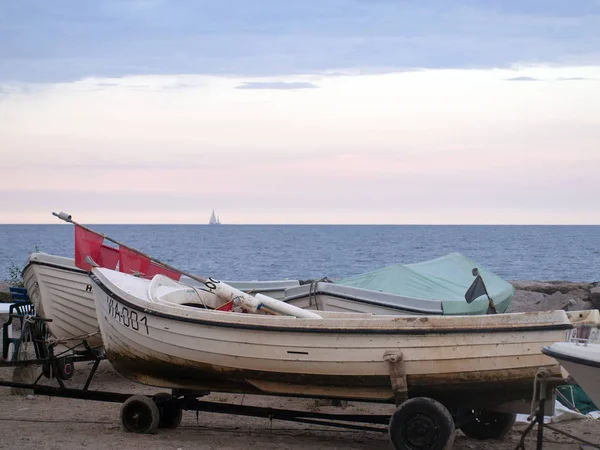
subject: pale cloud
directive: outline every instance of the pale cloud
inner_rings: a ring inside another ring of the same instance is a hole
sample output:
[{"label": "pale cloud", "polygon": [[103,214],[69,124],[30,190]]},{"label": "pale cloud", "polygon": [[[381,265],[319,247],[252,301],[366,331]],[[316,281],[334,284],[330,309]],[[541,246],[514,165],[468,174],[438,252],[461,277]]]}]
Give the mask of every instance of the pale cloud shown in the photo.
[{"label": "pale cloud", "polygon": [[585,81],[598,80],[593,78],[577,77],[561,77],[556,79],[558,81]]},{"label": "pale cloud", "polygon": [[541,81],[540,79],[531,77],[523,76],[519,77],[509,78],[505,79],[508,81]]},{"label": "pale cloud", "polygon": [[[424,70],[398,73],[353,75],[300,75],[272,78],[215,77],[194,75],[137,76],[118,78],[90,78],[71,83],[0,85],[0,155],[5,169],[0,180],[0,195],[3,199],[0,222],[52,222],[50,211],[64,209],[88,222],[129,222],[204,223],[214,207],[227,223],[599,223],[600,213],[589,207],[595,203],[600,139],[600,83],[506,83],[505,79],[527,77],[546,80],[566,78],[600,79],[600,67],[523,66],[504,70]],[[318,85],[320,89],[234,89],[244,83],[304,83]]]},{"label": "pale cloud", "polygon": [[272,82],[244,82],[242,85],[236,86],[236,89],[273,90],[286,90],[307,89],[311,89],[318,88],[318,86],[312,83],[306,82],[287,82],[276,81]]}]

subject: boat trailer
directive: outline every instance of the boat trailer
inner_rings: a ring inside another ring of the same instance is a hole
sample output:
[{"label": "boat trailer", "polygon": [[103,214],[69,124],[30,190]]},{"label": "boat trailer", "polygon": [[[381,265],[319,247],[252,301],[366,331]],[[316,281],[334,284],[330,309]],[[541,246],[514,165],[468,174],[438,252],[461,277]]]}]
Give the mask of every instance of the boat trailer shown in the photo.
[{"label": "boat trailer", "polygon": [[[59,343],[50,338],[46,325],[51,319],[39,317],[31,303],[11,304],[8,321],[3,325],[2,359],[0,367],[21,367],[42,366],[39,374],[32,383],[0,380],[0,386],[29,391],[35,395],[117,403],[121,403],[120,422],[125,430],[137,433],[153,433],[160,429],[174,429],[180,425],[183,411],[207,412],[245,416],[372,432],[389,433],[394,448],[401,450],[416,448],[427,449],[449,449],[454,439],[454,429],[462,429],[466,435],[476,439],[501,438],[512,426],[514,419],[500,413],[481,416],[474,412],[450,415],[447,409],[435,400],[424,397],[408,398],[405,367],[402,352],[388,352],[384,357],[390,368],[390,381],[395,400],[398,407],[392,415],[324,413],[235,404],[200,400],[211,392],[174,389],[169,393],[165,392],[151,395],[141,395],[93,390],[89,389],[100,363],[107,358],[103,350],[91,348],[85,341],[61,351],[56,351]],[[547,375],[541,370],[536,377],[537,395],[533,393],[539,407],[531,415],[532,422],[524,432],[515,450],[525,450],[525,438],[537,424],[537,450],[542,450],[544,427],[595,448],[600,449],[599,445],[581,439],[544,423]],[[64,382],[73,376],[75,364],[94,361],[82,388],[67,387]],[[35,358],[23,359],[21,350],[28,344],[33,344]],[[13,326],[13,319],[20,321],[21,334],[14,339],[8,329]],[[40,383],[43,378],[56,381],[57,386]],[[451,436],[448,441],[445,447],[446,435]],[[423,418],[422,411],[429,412]]]},{"label": "boat trailer", "polygon": [[[9,317],[3,328],[2,360],[0,360],[0,367],[41,367],[41,371],[32,383],[0,380],[0,386],[26,391],[38,395],[105,402],[122,403],[121,420],[123,427],[129,431],[140,433],[152,433],[158,428],[176,428],[181,421],[182,411],[212,412],[265,418],[365,431],[387,432],[390,415],[333,414],[231,404],[198,400],[210,393],[175,389],[170,393],[162,393],[151,395],[140,395],[92,390],[90,386],[101,361],[106,359],[103,350],[91,348],[85,341],[59,351],[57,342],[51,341],[46,324],[52,320],[37,315],[32,304],[23,302],[10,305]],[[94,362],[86,378],[83,386],[79,388],[67,387],[64,382],[72,378],[76,363]],[[36,356],[23,359],[23,349],[32,344]],[[21,332],[14,339],[9,331],[16,319]],[[54,380],[59,386],[43,384],[44,379]]]},{"label": "boat trailer", "polygon": [[[200,400],[211,392],[174,389],[169,393],[160,393],[152,395],[140,395],[92,390],[90,386],[100,364],[106,357],[102,349],[93,349],[78,341],[75,347],[59,352],[56,343],[52,341],[45,325],[48,319],[37,316],[31,304],[21,304],[10,310],[8,322],[4,326],[4,336],[14,320],[20,320],[21,332],[20,337],[5,339],[3,343],[3,356],[8,355],[8,346],[13,345],[15,349],[10,359],[0,361],[0,367],[41,366],[42,370],[32,383],[0,380],[0,386],[26,390],[33,394],[39,395],[106,402],[121,403],[120,422],[124,429],[137,433],[154,433],[158,428],[169,429],[177,428],[182,420],[182,411],[208,412],[256,417],[355,430],[385,433],[390,432],[390,438],[394,447],[401,450],[413,448],[416,443],[420,449],[437,448],[447,442],[450,446],[454,439],[454,427],[462,425],[436,400],[420,397],[408,399],[405,367],[402,352],[391,352],[384,357],[389,364],[391,385],[398,407],[394,414],[338,414],[252,406]],[[94,362],[81,388],[67,387],[65,381],[72,377],[74,365],[82,361]],[[23,346],[32,343],[35,350],[35,358],[29,359],[21,357]],[[42,378],[56,382],[58,386],[42,383]],[[416,413],[423,410],[429,412],[429,418]]]}]

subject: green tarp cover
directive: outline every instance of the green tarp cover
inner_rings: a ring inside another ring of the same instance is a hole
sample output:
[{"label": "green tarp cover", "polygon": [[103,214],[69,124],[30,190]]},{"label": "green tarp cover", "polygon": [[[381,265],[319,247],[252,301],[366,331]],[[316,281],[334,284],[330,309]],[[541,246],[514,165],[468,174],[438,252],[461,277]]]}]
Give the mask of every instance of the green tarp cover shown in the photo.
[{"label": "green tarp cover", "polygon": [[565,406],[571,409],[574,405],[579,412],[585,415],[592,411],[596,411],[599,409],[586,394],[581,387],[575,384],[571,384],[569,385],[561,385],[556,388],[559,394],[557,394],[557,400]]},{"label": "green tarp cover", "polygon": [[487,297],[483,296],[477,298],[472,304],[467,304],[465,300],[465,294],[475,278],[472,274],[472,269],[477,267],[485,283],[489,294],[493,300],[499,313],[505,312],[510,304],[515,291],[512,285],[493,273],[485,269],[478,263],[459,253],[452,253],[433,260],[411,264],[397,264],[373,271],[345,278],[335,283],[370,290],[390,293],[412,298],[442,301],[443,315],[476,314],[483,314],[487,311],[488,303]]}]

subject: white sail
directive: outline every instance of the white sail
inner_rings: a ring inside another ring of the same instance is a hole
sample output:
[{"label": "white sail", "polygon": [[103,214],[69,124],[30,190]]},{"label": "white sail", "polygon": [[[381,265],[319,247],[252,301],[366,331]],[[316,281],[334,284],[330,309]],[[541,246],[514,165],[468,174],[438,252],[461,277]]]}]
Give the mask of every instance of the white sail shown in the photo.
[{"label": "white sail", "polygon": [[209,222],[210,225],[219,224],[221,223],[219,221],[215,214],[215,212],[213,209]]}]

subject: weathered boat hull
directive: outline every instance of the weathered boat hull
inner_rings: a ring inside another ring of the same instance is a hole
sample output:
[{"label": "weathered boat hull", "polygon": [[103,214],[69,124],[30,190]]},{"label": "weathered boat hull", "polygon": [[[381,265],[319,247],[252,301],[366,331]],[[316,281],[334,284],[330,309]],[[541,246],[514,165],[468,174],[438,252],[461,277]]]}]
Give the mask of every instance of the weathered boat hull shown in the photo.
[{"label": "weathered boat hull", "polygon": [[[120,374],[137,382],[163,387],[262,394],[341,398],[372,401],[393,401],[389,363],[384,360],[384,353],[391,351],[403,352],[410,396],[425,392],[437,398],[460,400],[463,407],[479,402],[484,397],[488,408],[492,398],[498,398],[494,408],[501,409],[505,403],[530,400],[532,379],[538,368],[545,367],[554,375],[560,376],[560,365],[540,352],[541,346],[563,339],[572,326],[564,311],[538,313],[467,317],[345,315],[341,318],[303,319],[200,310],[183,306],[151,303],[143,298],[147,281],[104,269],[93,269],[92,277],[97,312],[108,358]],[[478,389],[483,396],[464,394]],[[499,386],[503,386],[502,395],[497,396]]]},{"label": "weathered boat hull", "polygon": [[50,333],[56,338],[61,340],[67,345],[71,346],[86,340],[91,347],[98,347],[102,345],[102,340],[100,335],[92,291],[92,286],[88,273],[75,267],[72,259],[38,253],[33,253],[29,258],[23,273],[24,284],[34,306],[41,316],[52,320],[47,323]]}]

